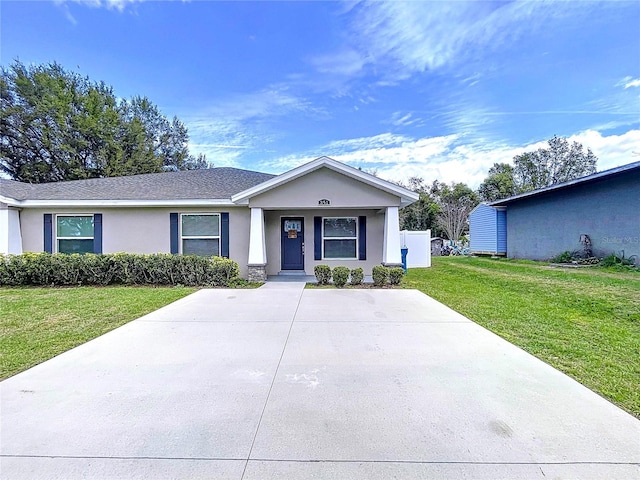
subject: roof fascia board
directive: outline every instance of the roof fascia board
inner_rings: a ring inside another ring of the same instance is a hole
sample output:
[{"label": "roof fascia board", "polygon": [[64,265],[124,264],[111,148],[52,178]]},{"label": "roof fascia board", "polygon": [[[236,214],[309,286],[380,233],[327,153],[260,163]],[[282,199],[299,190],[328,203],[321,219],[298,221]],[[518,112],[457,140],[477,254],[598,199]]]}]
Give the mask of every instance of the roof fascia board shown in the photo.
[{"label": "roof fascia board", "polygon": [[13,198],[0,195],[0,203],[3,203],[12,206],[19,206],[20,202],[20,201]]},{"label": "roof fascia board", "polygon": [[267,181],[236,194],[231,197],[232,202],[239,204],[247,204],[250,198],[270,190],[321,168],[326,167],[379,189],[400,197],[401,199],[401,206],[405,206],[419,199],[419,194],[378,178],[354,168],[336,161],[328,157],[320,157],[308,163],[295,168],[286,172]]},{"label": "roof fascia board", "polygon": [[53,207],[192,207],[203,207],[207,206],[224,207],[237,207],[238,205],[231,202],[227,199],[215,199],[211,200],[205,199],[180,199],[178,200],[27,200],[19,201],[16,205],[24,208]]},{"label": "roof fascia board", "polygon": [[640,162],[633,162],[633,163],[617,167],[593,174],[542,188],[513,196],[490,203],[489,206],[499,206],[518,200],[534,196],[548,192],[551,192],[576,185],[593,181],[617,174],[640,168]]}]

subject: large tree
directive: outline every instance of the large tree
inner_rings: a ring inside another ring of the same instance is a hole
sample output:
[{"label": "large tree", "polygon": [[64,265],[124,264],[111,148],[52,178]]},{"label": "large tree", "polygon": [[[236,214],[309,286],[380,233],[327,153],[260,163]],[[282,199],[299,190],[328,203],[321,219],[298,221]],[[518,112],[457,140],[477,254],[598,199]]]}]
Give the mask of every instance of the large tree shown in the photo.
[{"label": "large tree", "polygon": [[420,231],[430,229],[432,236],[437,236],[441,234],[441,230],[436,221],[437,214],[439,211],[439,206],[435,198],[431,193],[430,187],[425,184],[423,178],[417,177],[411,177],[408,181],[407,185],[403,184],[401,185],[419,194],[419,200],[400,210],[400,226],[401,230]]},{"label": "large tree", "polygon": [[468,227],[468,215],[479,202],[477,194],[464,183],[452,183],[451,185],[434,183],[432,191],[438,197],[439,210],[437,217],[437,223],[443,230],[447,238],[454,241],[458,241]]},{"label": "large tree", "polygon": [[514,179],[519,192],[523,192],[548,186],[591,174],[596,172],[597,158],[589,148],[584,152],[584,147],[577,142],[571,143],[565,138],[555,136],[548,141],[548,148],[541,148],[533,152],[527,152],[514,157]]},{"label": "large tree", "polygon": [[506,163],[495,163],[490,169],[488,175],[478,188],[478,194],[483,201],[490,202],[509,197],[518,193],[514,178],[514,167]]},{"label": "large tree", "polygon": [[9,68],[2,68],[0,75],[0,170],[16,180],[35,183],[112,176],[117,176],[206,167],[206,161],[202,156],[197,158],[190,156],[187,147],[188,135],[186,127],[175,117],[171,122],[145,97],[135,97],[130,100],[118,100],[109,86],[66,70],[57,63],[26,66],[16,60]]}]

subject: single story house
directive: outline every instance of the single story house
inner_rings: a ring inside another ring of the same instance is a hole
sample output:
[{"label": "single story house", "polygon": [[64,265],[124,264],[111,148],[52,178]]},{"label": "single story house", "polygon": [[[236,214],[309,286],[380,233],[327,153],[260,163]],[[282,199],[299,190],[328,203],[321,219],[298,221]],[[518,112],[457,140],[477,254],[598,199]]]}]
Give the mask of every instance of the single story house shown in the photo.
[{"label": "single story house", "polygon": [[326,157],[322,157],[277,176],[233,168],[220,168],[38,184],[29,184],[0,179],[0,253],[44,252],[77,253],[161,253],[217,255],[231,258],[239,263],[242,277],[257,280],[283,272],[312,274],[316,264],[344,265],[350,268],[362,267],[368,274],[376,264],[401,265],[401,251],[399,227],[399,209],[418,200],[416,193]]},{"label": "single story house", "polygon": [[[484,250],[483,242],[489,245],[495,245],[498,252],[505,250],[508,257],[538,260],[547,260],[566,251],[580,251],[583,247],[580,241],[587,237],[594,255],[602,257],[613,253],[627,257],[637,255],[640,259],[640,161],[497,201],[477,208],[470,216],[471,242],[472,250]],[[502,220],[506,227],[506,237],[501,226]]]}]

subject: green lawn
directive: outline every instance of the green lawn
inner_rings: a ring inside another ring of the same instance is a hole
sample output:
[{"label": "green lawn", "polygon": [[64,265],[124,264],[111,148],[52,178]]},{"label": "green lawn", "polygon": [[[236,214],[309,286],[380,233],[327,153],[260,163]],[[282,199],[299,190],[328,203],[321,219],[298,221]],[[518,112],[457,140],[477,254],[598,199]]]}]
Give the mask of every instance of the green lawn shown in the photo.
[{"label": "green lawn", "polygon": [[196,291],[192,288],[112,287],[97,288],[93,287],[73,288],[0,288],[0,379],[4,379],[107,332],[132,320]]},{"label": "green lawn", "polygon": [[601,268],[565,269],[551,268],[544,263],[459,257],[434,257],[431,269],[411,269],[403,282],[404,287],[416,288],[431,296],[574,378],[634,415],[640,418],[640,272],[621,272]]}]

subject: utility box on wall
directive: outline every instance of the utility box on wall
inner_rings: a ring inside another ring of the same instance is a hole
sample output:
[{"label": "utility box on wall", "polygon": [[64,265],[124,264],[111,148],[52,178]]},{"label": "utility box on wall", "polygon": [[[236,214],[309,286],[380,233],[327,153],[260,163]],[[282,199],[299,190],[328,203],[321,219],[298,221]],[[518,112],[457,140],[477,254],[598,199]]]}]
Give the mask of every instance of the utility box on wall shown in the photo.
[{"label": "utility box on wall", "polygon": [[431,230],[421,231],[410,231],[404,230],[400,232],[400,239],[401,247],[408,247],[407,262],[407,268],[430,267],[431,265]]}]

